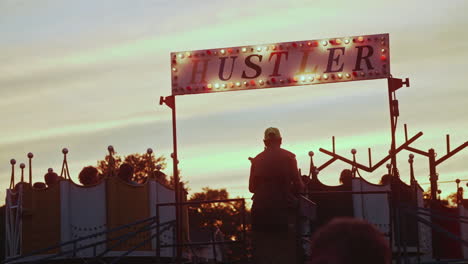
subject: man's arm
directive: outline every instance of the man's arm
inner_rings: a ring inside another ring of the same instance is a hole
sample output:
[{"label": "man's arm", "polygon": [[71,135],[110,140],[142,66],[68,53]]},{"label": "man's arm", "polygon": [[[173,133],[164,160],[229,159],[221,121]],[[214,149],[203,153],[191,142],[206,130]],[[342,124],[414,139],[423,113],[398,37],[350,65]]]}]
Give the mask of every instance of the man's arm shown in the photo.
[{"label": "man's arm", "polygon": [[295,157],[293,157],[292,162],[292,172],[291,170],[292,179],[291,179],[293,184],[294,190],[295,192],[300,193],[304,192],[305,188],[305,187],[302,181],[301,176],[299,173],[298,167],[297,165],[297,161]]},{"label": "man's arm", "polygon": [[255,193],[256,184],[256,180],[255,171],[256,173],[255,166],[253,160],[251,160],[252,164],[251,165],[250,173],[249,184],[249,190],[251,193]]}]

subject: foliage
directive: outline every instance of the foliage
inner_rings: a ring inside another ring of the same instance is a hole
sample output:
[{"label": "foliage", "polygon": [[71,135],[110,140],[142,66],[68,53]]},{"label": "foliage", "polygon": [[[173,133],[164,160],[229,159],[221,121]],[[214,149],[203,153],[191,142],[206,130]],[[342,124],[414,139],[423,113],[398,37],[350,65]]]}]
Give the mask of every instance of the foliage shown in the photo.
[{"label": "foliage", "polygon": [[[446,205],[444,206],[453,207],[451,208],[457,207],[457,192],[454,192],[450,194],[444,199],[437,197],[441,199],[440,200],[441,204]],[[430,187],[423,193],[423,197],[426,199],[430,199],[431,197],[431,189]],[[440,196],[439,194],[438,196]]]},{"label": "foliage", "polygon": [[[232,202],[227,202],[207,203],[189,207],[189,218],[190,230],[194,230],[198,232],[207,232],[211,234],[218,228],[224,235],[224,240],[239,241],[243,239],[243,230],[242,225],[243,217],[242,213],[243,207],[242,201],[236,201]],[[229,194],[226,189],[212,189],[208,187],[204,187],[201,192],[193,193],[190,198],[190,201],[205,201],[230,199]],[[231,261],[239,260],[246,256],[245,247],[243,243],[233,244],[224,247],[226,253],[226,257]],[[245,207],[245,218],[246,220],[250,219],[250,212]],[[246,226],[246,230],[250,229],[250,226],[247,221]],[[194,240],[197,238],[190,237]],[[203,241],[195,241],[199,243]]]},{"label": "foliage", "polygon": [[[145,182],[148,175],[153,175],[158,165],[161,165],[160,169],[163,170],[166,168],[166,158],[163,156],[156,157],[153,155],[134,153],[135,154],[130,154],[124,157],[117,155],[113,155],[113,160],[108,154],[104,159],[97,162],[97,168],[102,174],[107,175],[117,175],[118,169],[123,162],[127,163],[131,165],[134,169],[134,175],[132,180],[138,183],[142,183]],[[163,182],[168,183],[168,179],[162,179]]]}]

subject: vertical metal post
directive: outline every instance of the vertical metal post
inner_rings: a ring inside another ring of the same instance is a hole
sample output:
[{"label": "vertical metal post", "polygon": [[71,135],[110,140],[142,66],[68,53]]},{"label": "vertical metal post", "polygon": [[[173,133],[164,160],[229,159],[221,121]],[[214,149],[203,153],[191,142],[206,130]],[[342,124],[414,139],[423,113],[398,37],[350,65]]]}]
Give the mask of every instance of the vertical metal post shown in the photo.
[{"label": "vertical metal post", "polygon": [[242,224],[242,233],[243,239],[242,237],[245,253],[245,259],[247,262],[248,258],[248,248],[247,233],[247,229],[246,224],[247,226],[246,217],[246,206],[245,199],[242,199],[241,205],[242,207],[241,214],[242,220],[241,218]]},{"label": "vertical metal post", "polygon": [[216,250],[215,237],[215,232],[213,229],[212,236],[212,247],[213,255],[214,263],[217,263],[217,254]]},{"label": "vertical metal post", "polygon": [[15,159],[11,159],[10,162],[11,166],[11,170],[10,187],[8,188],[13,189],[15,185],[15,172],[14,167],[16,163],[16,160]]},{"label": "vertical metal post", "polygon": [[335,136],[332,136],[332,148],[334,154],[335,152]]},{"label": "vertical metal post", "polygon": [[175,96],[171,96],[173,100],[171,110],[172,108],[172,117],[173,139],[173,169],[174,181],[175,197],[176,207],[175,205],[176,213],[176,242],[177,246],[176,255],[176,263],[181,263],[181,247],[182,241],[181,237],[180,212],[179,185],[178,164],[177,140],[176,117],[176,105]]},{"label": "vertical metal post", "polygon": [[33,183],[32,182],[32,163],[33,153],[29,152],[31,153],[28,153],[29,165],[29,183],[32,188]]},{"label": "vertical metal post", "polygon": [[450,136],[448,133],[446,136],[446,140],[447,154],[451,153],[450,152]]},{"label": "vertical metal post", "polygon": [[390,249],[393,256],[393,249],[394,235],[393,231],[394,223],[394,215],[392,198],[391,193],[387,193],[388,202],[389,210],[389,239]]},{"label": "vertical metal post", "polygon": [[437,183],[438,177],[436,171],[435,155],[436,156],[434,149],[433,150],[432,148],[428,150],[429,158],[430,181],[431,189],[431,200],[433,201],[437,200],[437,188],[438,190]]},{"label": "vertical metal post", "polygon": [[156,205],[156,255],[155,253],[156,259],[156,263],[160,263],[160,256],[161,246],[160,242],[161,238],[160,229],[160,224],[159,209],[159,205]]},{"label": "vertical metal post", "polygon": [[241,205],[242,203],[242,226],[243,238],[245,245],[247,245],[246,242],[247,242],[247,238],[246,223],[246,208],[245,201],[243,198]]},{"label": "vertical metal post", "polygon": [[391,138],[392,138],[391,142],[391,146],[390,150],[392,171],[391,172],[391,176],[397,176],[396,157],[395,148],[396,150],[395,133],[396,128],[395,125],[395,119],[393,103],[393,97],[392,93],[394,92],[392,88],[392,83],[391,78],[388,78],[388,94],[389,106],[390,116],[391,134]]},{"label": "vertical metal post", "polygon": [[405,142],[407,142],[408,141],[408,137],[407,124],[404,124],[404,128],[405,138]]},{"label": "vertical metal post", "polygon": [[399,199],[398,188],[396,185],[395,177],[397,177],[396,157],[396,153],[395,130],[396,129],[395,122],[395,117],[393,103],[393,95],[392,78],[387,78],[388,90],[388,96],[390,117],[391,133],[391,145],[390,149],[391,163],[389,170],[391,191],[393,196],[392,205],[393,217],[395,217],[394,225],[395,245],[397,248],[397,258],[396,263],[399,264],[401,263],[401,251],[400,244],[401,246],[400,231],[400,222],[399,203]]}]

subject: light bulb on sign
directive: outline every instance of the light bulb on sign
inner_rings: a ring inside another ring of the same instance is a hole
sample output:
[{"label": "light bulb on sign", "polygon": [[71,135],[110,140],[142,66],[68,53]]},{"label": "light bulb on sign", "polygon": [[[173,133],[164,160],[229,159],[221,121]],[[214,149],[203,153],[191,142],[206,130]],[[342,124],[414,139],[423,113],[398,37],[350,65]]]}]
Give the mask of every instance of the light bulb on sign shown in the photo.
[{"label": "light bulb on sign", "polygon": [[350,42],[350,40],[349,39],[345,39],[344,42],[345,44],[349,44]]},{"label": "light bulb on sign", "polygon": [[220,87],[218,83],[215,83],[214,87],[215,89],[219,89],[219,87]]},{"label": "light bulb on sign", "polygon": [[242,52],[247,52],[247,48],[244,47],[240,50],[242,50]]},{"label": "light bulb on sign", "polygon": [[329,41],[324,40],[323,42],[322,40],[322,45],[325,46],[327,46],[328,42]]},{"label": "light bulb on sign", "polygon": [[343,75],[340,73],[337,74],[337,75],[339,79],[342,79]]},{"label": "light bulb on sign", "polygon": [[241,86],[241,83],[240,82],[236,82],[236,86],[239,87]]},{"label": "light bulb on sign", "polygon": [[326,74],[324,74],[323,77],[325,80],[328,80],[329,76]]},{"label": "light bulb on sign", "polygon": [[221,49],[220,52],[223,56],[226,52],[224,49]]}]

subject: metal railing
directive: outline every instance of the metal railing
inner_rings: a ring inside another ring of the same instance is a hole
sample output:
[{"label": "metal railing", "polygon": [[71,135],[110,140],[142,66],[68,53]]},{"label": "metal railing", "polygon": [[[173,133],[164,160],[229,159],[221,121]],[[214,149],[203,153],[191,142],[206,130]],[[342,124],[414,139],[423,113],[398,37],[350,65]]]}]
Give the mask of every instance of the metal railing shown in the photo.
[{"label": "metal railing", "polygon": [[[82,251],[89,248],[93,248],[93,259],[98,259],[106,256],[107,253],[121,245],[125,242],[141,233],[153,230],[157,228],[166,227],[161,231],[164,231],[173,226],[174,221],[168,221],[160,224],[156,223],[156,217],[151,217],[144,219],[127,224],[104,231],[96,233],[51,246],[30,252],[30,253],[23,255],[6,259],[3,263],[12,263],[24,261],[30,261],[34,263],[42,263],[46,261],[55,259],[62,256],[70,256],[76,259],[77,255],[77,252]],[[138,226],[141,225],[137,230],[119,235],[108,239],[109,235],[129,228]],[[96,242],[82,246],[78,246],[80,242],[90,239],[99,237],[102,236],[106,236],[106,238]],[[116,241],[116,243],[107,248],[102,252],[97,255],[97,246],[107,244]],[[137,247],[130,249],[124,253],[125,256],[132,252],[137,248],[148,242],[147,240],[151,241],[155,236],[153,235],[142,244],[138,244]],[[47,255],[41,258],[33,258],[44,254],[52,250],[58,250],[60,251],[58,253],[51,255]],[[63,250],[63,246],[70,245],[72,249],[68,250]]]},{"label": "metal railing", "polygon": [[[244,244],[246,251],[247,249],[246,245],[247,239],[246,207],[244,198],[236,198],[234,199],[206,200],[204,201],[192,201],[176,203],[160,203],[156,205],[156,210],[157,224],[159,221],[160,209],[161,207],[176,206],[195,206],[205,204],[224,203],[237,202],[241,202],[241,216],[242,236],[241,240],[216,241],[212,241],[202,242],[194,242],[180,243],[168,244],[162,245],[159,239],[156,242],[157,263],[160,263],[160,253],[162,248],[178,248],[189,247],[193,251],[192,247],[197,246],[202,246],[211,245],[213,248],[217,245],[240,244]],[[157,226],[156,231],[157,235],[161,232]],[[214,258],[216,263],[216,254],[215,254]],[[212,251],[216,252],[216,248]]]}]

